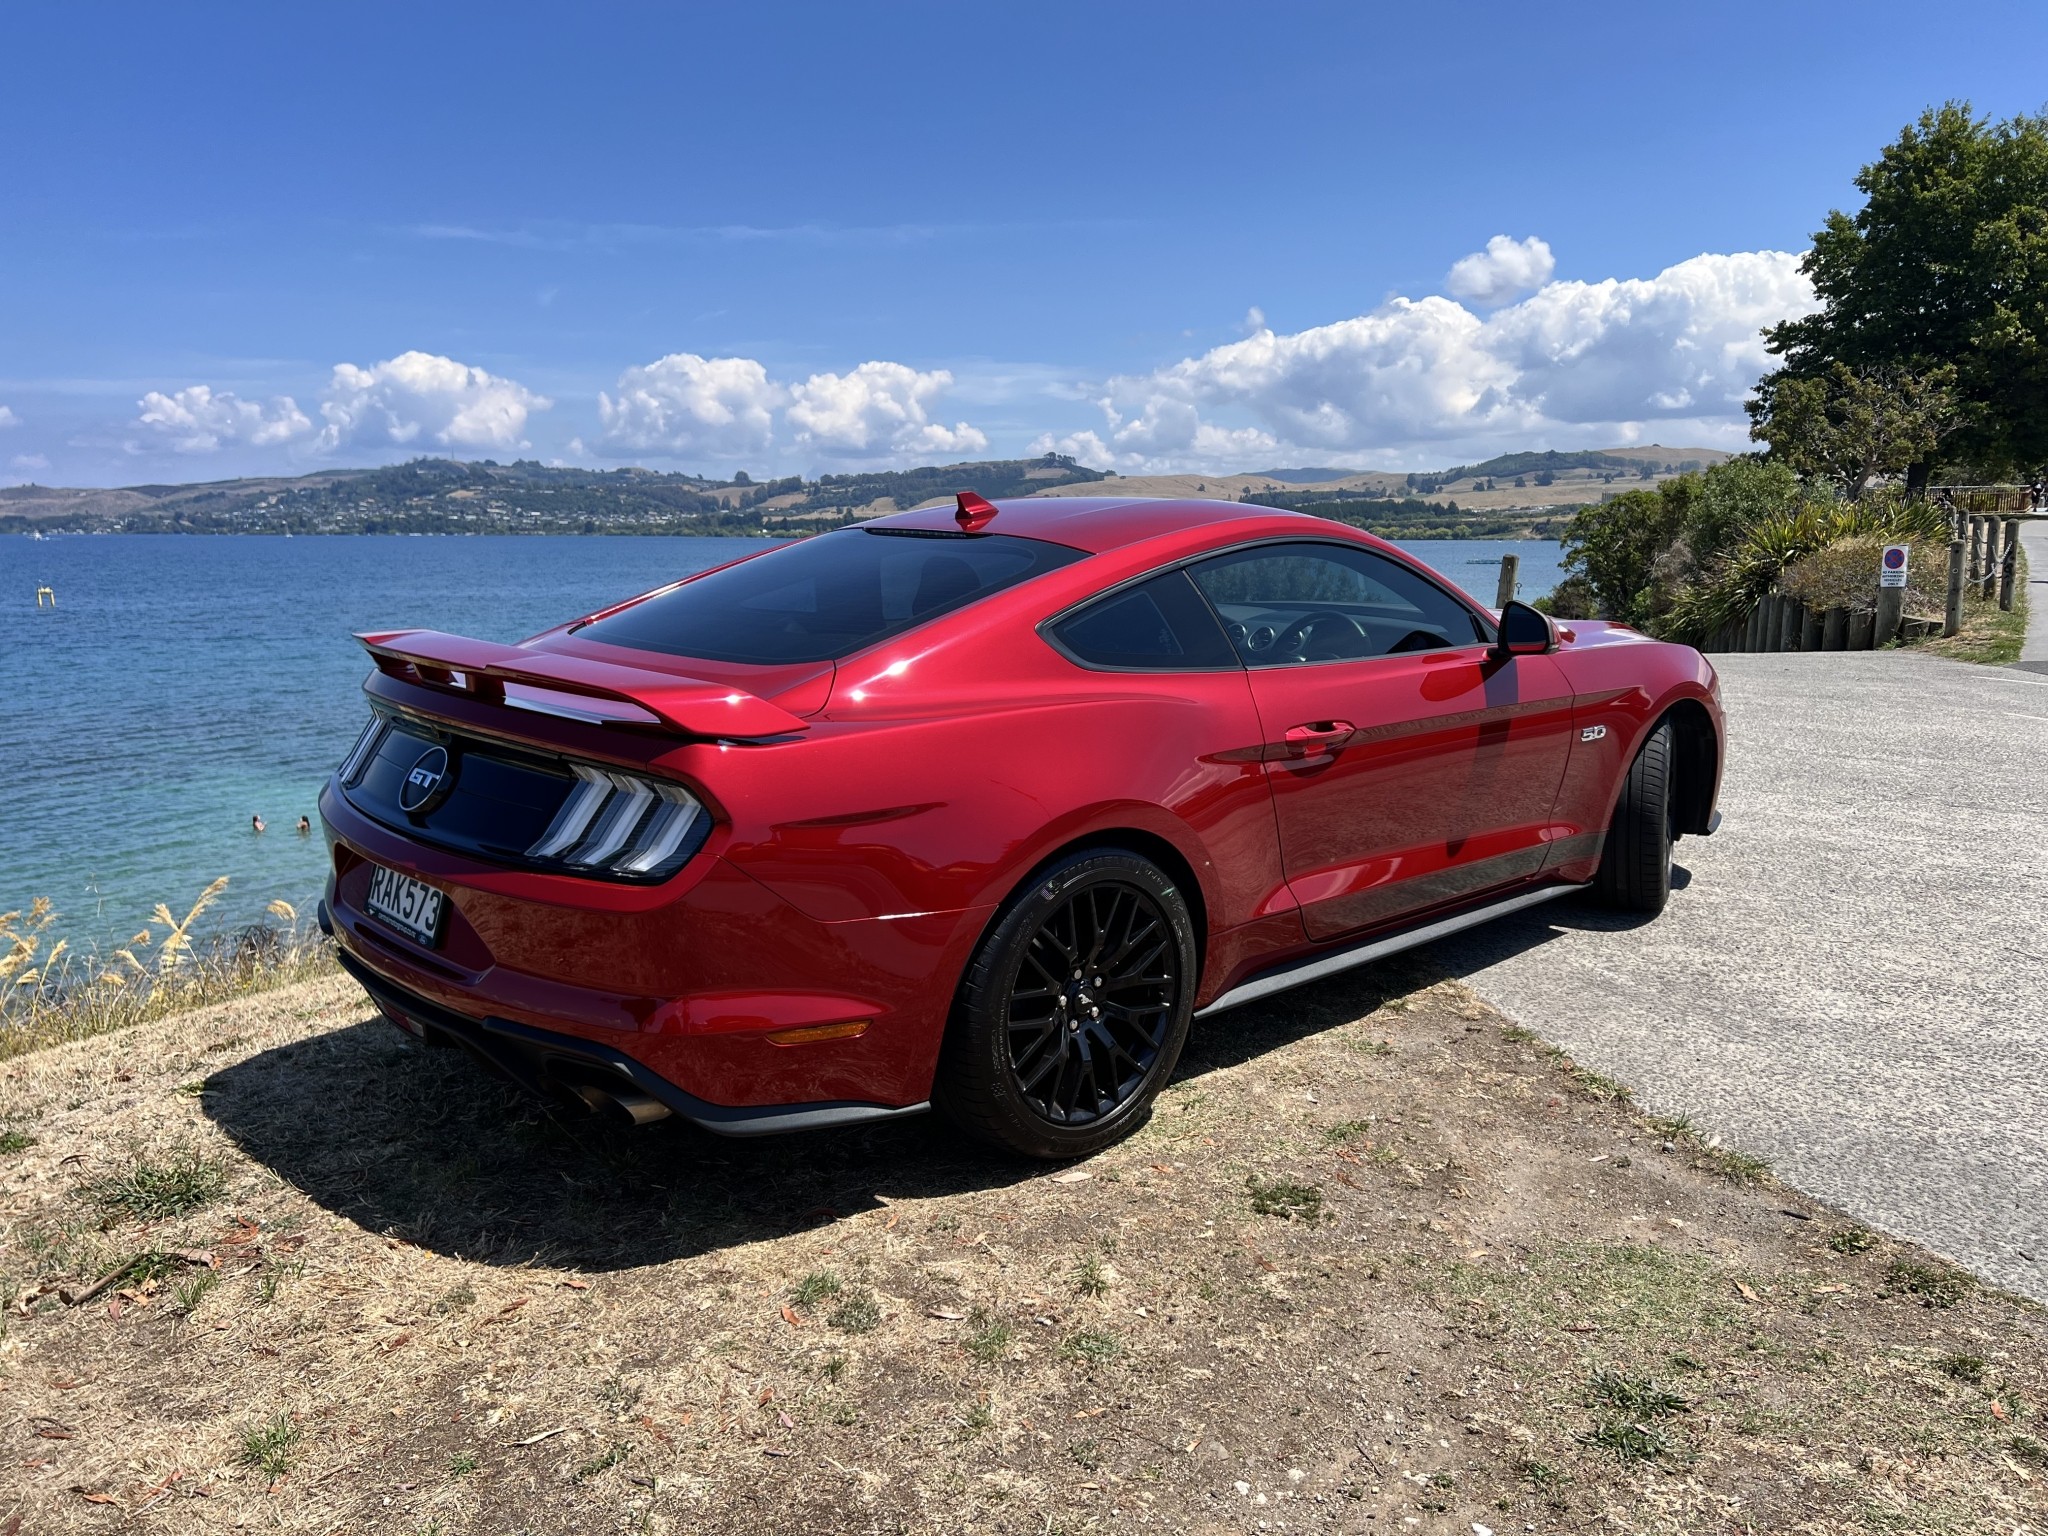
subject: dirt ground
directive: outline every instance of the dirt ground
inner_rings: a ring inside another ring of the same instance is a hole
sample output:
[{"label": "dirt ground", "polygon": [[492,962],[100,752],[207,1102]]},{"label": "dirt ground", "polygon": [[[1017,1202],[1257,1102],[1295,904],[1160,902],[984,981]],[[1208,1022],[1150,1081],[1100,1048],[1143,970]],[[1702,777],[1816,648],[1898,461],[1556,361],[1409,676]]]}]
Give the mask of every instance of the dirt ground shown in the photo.
[{"label": "dirt ground", "polygon": [[2042,1313],[1775,1185],[1760,1166],[1634,1111],[1625,1097],[1424,968],[1387,967],[1198,1024],[1183,1070],[1139,1135],[1074,1168],[1025,1165],[966,1150],[936,1120],[749,1144],[664,1126],[634,1134],[558,1124],[449,1053],[410,1045],[339,979],[304,984],[0,1065],[0,1268],[7,1289],[0,1357],[0,1531],[695,1532],[1602,1532],[2048,1532],[2048,1385]]}]

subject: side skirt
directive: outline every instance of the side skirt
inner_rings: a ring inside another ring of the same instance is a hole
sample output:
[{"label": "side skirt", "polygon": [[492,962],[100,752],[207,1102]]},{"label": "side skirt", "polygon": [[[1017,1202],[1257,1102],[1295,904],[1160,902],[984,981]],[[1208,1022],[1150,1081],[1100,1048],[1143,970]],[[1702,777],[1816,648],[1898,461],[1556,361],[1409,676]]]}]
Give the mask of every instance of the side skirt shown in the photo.
[{"label": "side skirt", "polygon": [[1417,927],[1370,940],[1335,952],[1311,957],[1253,976],[1196,1012],[1197,1019],[1225,1011],[1433,941],[1526,908],[1583,890],[1582,885],[1552,885],[1523,893]]}]

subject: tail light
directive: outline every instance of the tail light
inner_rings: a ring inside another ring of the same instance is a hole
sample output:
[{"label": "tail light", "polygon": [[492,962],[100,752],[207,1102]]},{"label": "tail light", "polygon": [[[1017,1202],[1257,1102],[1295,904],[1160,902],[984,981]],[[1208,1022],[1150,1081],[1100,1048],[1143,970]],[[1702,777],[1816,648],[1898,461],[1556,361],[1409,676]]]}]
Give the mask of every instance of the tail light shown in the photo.
[{"label": "tail light", "polygon": [[641,876],[663,876],[683,864],[699,842],[705,813],[700,803],[680,786],[579,763],[572,768],[578,780],[542,837],[527,850],[528,857],[564,864],[575,870]]}]

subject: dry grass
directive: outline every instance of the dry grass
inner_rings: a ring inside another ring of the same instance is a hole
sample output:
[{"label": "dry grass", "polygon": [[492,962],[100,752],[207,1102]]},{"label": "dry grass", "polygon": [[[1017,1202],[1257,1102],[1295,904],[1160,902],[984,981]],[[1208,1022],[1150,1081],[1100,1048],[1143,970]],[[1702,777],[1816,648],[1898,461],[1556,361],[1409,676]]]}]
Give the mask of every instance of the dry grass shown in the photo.
[{"label": "dry grass", "polygon": [[1655,1124],[1451,983],[1394,967],[1203,1023],[1154,1120],[1129,1141],[1071,1171],[984,1157],[929,1121],[755,1144],[559,1124],[481,1078],[464,1057],[412,1046],[331,978],[15,1058],[0,1068],[0,1122],[33,1139],[0,1159],[0,1270],[8,1278],[0,1393],[14,1446],[0,1529],[319,1532],[1246,1531],[1998,1532],[2040,1528],[2048,1517],[2043,1314],[1749,1172],[1734,1176],[1690,1127]]},{"label": "dry grass", "polygon": [[330,950],[321,936],[302,925],[295,909],[282,899],[268,904],[269,922],[228,935],[202,941],[198,922],[229,885],[227,876],[212,881],[181,918],[160,902],[148,924],[106,956],[72,949],[67,939],[51,937],[60,915],[47,898],[38,898],[27,911],[0,912],[0,1060],[60,1042],[92,1037],[155,1018],[315,976],[331,967]]}]

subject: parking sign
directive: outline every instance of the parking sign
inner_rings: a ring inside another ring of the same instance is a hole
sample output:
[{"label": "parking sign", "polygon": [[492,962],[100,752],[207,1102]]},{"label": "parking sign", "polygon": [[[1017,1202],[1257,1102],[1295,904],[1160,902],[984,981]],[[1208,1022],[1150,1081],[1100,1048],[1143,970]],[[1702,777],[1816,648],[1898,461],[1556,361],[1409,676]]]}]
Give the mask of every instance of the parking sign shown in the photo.
[{"label": "parking sign", "polygon": [[1882,555],[1879,582],[1880,588],[1902,588],[1907,585],[1909,552],[1909,546],[1895,544],[1884,547]]}]

